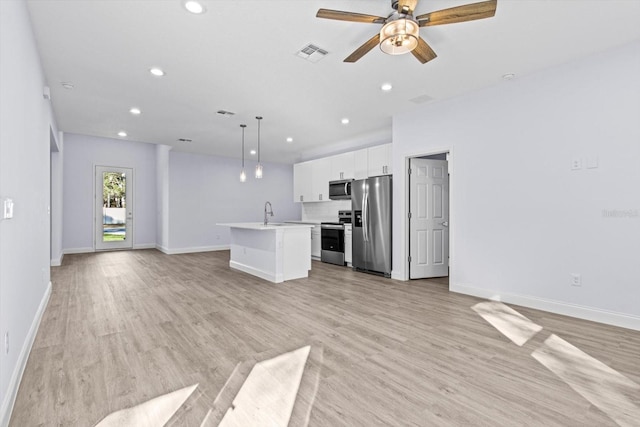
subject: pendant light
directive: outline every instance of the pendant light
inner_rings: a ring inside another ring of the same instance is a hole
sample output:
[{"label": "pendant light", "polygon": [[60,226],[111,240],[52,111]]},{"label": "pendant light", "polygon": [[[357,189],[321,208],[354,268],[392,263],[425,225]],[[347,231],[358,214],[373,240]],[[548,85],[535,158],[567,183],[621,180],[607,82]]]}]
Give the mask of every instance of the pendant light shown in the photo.
[{"label": "pendant light", "polygon": [[242,168],[240,176],[240,182],[246,182],[245,164],[244,151],[244,136],[245,132],[246,124],[241,124],[240,126],[242,129]]},{"label": "pendant light", "polygon": [[260,161],[260,121],[261,121],[263,117],[259,116],[255,116],[258,121],[258,134],[257,132],[258,137],[257,141],[258,149],[258,164],[256,165],[255,172],[255,178],[260,180],[263,176],[263,168]]}]

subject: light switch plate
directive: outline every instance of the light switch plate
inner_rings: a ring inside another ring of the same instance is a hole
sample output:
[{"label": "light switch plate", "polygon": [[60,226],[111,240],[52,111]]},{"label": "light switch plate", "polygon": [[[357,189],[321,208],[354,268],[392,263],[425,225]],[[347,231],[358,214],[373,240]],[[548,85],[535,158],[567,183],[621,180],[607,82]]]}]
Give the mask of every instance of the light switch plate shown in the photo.
[{"label": "light switch plate", "polygon": [[571,170],[578,170],[582,169],[582,159],[580,158],[573,158],[571,161]]},{"label": "light switch plate", "polygon": [[589,169],[594,169],[598,168],[598,157],[588,157],[586,163],[586,168]]},{"label": "light switch plate", "polygon": [[13,210],[14,204],[12,199],[6,198],[7,199],[3,199],[3,213],[2,218],[5,219],[9,219],[13,218]]}]

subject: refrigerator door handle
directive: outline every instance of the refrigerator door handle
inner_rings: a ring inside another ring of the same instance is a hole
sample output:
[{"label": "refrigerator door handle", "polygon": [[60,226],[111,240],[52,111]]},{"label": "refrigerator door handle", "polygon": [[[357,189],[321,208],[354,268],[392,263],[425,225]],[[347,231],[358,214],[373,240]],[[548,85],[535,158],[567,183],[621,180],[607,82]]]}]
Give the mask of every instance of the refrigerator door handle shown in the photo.
[{"label": "refrigerator door handle", "polygon": [[368,195],[368,191],[366,191],[363,198],[363,233],[364,241],[367,242],[369,241],[369,234],[368,236],[369,226],[368,224],[369,220],[369,209],[368,204],[369,200]]}]

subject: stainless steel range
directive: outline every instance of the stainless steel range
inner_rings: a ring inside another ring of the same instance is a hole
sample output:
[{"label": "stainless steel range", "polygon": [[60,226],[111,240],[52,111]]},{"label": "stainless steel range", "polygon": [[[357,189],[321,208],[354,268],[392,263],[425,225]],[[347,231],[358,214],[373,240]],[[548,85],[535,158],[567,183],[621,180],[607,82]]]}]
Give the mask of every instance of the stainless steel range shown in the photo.
[{"label": "stainless steel range", "polygon": [[338,222],[325,222],[321,223],[321,261],[338,265],[346,265],[345,261],[344,246],[344,224],[348,224],[351,223],[352,212],[348,210],[341,210],[338,214]]}]

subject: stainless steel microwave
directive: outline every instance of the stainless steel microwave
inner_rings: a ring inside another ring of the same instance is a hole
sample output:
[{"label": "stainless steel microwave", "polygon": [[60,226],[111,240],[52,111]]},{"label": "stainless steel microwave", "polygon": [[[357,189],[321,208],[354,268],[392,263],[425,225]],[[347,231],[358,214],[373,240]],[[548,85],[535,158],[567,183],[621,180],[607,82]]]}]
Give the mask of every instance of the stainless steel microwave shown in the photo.
[{"label": "stainless steel microwave", "polygon": [[329,199],[334,200],[340,200],[351,199],[351,192],[352,179],[347,180],[329,181]]}]

